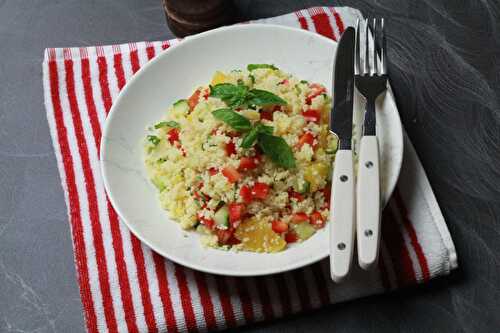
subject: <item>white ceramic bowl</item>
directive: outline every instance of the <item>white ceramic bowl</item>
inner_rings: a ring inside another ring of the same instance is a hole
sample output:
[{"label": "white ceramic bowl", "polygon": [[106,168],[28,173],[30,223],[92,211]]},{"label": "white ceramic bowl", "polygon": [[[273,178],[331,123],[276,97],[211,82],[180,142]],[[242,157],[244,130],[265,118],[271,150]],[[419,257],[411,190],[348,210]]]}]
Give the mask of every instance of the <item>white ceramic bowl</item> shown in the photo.
[{"label": "white ceramic bowl", "polygon": [[[238,276],[253,276],[282,272],[310,264],[329,255],[328,228],[322,229],[305,242],[294,245],[282,252],[274,254],[264,254],[206,249],[201,246],[196,233],[184,231],[161,209],[157,196],[157,191],[147,178],[144,167],[142,142],[146,134],[146,127],[158,121],[174,101],[189,96],[195,87],[207,83],[216,70],[228,71],[237,68],[243,68],[250,63],[270,63],[302,79],[321,83],[328,87],[332,87],[332,73],[336,43],[319,35],[302,30],[270,25],[251,24],[221,28],[190,37],[159,55],[142,68],[123,89],[111,110],[105,125],[101,146],[101,166],[106,190],[113,206],[131,231],[140,239],[158,253],[180,264],[202,271],[218,274]],[[386,201],[395,186],[401,165],[403,145],[401,122],[391,93],[380,101],[377,123],[381,152],[382,196]],[[358,95],[355,101],[355,122],[360,123],[363,107]]]}]

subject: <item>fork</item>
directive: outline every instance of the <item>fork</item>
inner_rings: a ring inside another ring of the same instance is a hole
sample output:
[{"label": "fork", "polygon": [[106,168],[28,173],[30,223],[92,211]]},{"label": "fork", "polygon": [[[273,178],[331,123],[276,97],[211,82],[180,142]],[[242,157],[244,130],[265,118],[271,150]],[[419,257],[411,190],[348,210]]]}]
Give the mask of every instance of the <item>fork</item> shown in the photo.
[{"label": "fork", "polygon": [[[381,210],[380,191],[380,161],[378,140],[376,134],[376,99],[387,90],[387,75],[386,52],[384,25],[384,19],[377,20],[373,18],[371,29],[368,18],[364,23],[364,60],[361,56],[361,30],[359,19],[356,28],[355,82],[356,87],[366,100],[366,107],[363,124],[363,135],[360,142],[357,189],[357,206],[356,215],[358,262],[361,268],[367,270],[373,267],[378,261],[380,238],[380,214]],[[380,62],[377,53],[377,45],[380,50]],[[370,38],[370,29],[373,30],[373,38]]]}]

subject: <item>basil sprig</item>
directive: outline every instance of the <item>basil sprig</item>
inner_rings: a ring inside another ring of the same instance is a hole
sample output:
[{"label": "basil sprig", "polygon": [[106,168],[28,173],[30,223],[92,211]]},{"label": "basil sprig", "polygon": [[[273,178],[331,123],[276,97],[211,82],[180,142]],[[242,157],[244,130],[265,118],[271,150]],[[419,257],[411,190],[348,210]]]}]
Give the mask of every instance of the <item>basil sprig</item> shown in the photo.
[{"label": "basil sprig", "polygon": [[243,148],[250,148],[257,142],[262,151],[275,163],[280,166],[287,169],[295,167],[295,159],[292,150],[283,138],[272,135],[274,128],[260,123],[253,126],[249,120],[235,111],[229,108],[214,110],[212,113],[214,117],[224,122],[236,130],[242,132],[246,132],[240,146]]},{"label": "basil sprig", "polygon": [[266,106],[273,105],[287,105],[286,101],[278,96],[268,91],[257,89],[253,89],[249,90],[247,86],[240,84],[236,85],[228,83],[222,83],[214,86],[210,86],[210,96],[219,98],[223,101],[230,107],[235,108],[244,105]]}]

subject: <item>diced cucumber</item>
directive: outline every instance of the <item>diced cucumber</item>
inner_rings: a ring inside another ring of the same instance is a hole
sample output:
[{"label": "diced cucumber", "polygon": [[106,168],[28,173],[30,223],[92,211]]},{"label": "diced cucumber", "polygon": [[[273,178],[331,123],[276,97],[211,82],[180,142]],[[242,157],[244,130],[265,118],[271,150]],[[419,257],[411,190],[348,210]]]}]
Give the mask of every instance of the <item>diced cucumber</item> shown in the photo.
[{"label": "diced cucumber", "polygon": [[309,238],[314,234],[316,230],[311,224],[307,223],[302,223],[298,224],[291,224],[293,229],[301,240],[305,240]]},{"label": "diced cucumber", "polygon": [[297,183],[293,186],[295,191],[301,194],[304,194],[309,192],[310,190],[310,182],[306,180],[302,179],[299,179]]},{"label": "diced cucumber", "polygon": [[214,220],[216,224],[219,229],[228,229],[229,227],[229,212],[227,206],[223,206],[217,210],[214,216]]},{"label": "diced cucumber", "polygon": [[181,113],[188,113],[189,111],[189,106],[187,100],[183,99],[181,99],[174,103],[173,105],[176,114]]},{"label": "diced cucumber", "polygon": [[155,186],[160,192],[164,190],[166,187],[166,186],[161,179],[157,176],[152,178],[152,182]]}]

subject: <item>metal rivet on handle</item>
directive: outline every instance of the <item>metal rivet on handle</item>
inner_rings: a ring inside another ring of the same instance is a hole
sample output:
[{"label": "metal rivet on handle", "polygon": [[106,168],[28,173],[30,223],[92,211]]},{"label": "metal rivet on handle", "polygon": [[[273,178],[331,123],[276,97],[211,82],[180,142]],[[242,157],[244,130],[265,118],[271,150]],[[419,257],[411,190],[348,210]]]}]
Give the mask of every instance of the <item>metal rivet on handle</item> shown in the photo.
[{"label": "metal rivet on handle", "polygon": [[341,174],[340,179],[342,182],[346,182],[348,180],[348,176],[344,175],[342,175]]},{"label": "metal rivet on handle", "polygon": [[373,235],[373,231],[370,229],[368,229],[364,231],[365,236],[368,237],[372,236]]},{"label": "metal rivet on handle", "polygon": [[345,243],[339,243],[337,246],[339,250],[344,250],[346,247]]},{"label": "metal rivet on handle", "polygon": [[369,161],[365,163],[365,165],[368,169],[369,168],[373,167],[373,162]]}]

